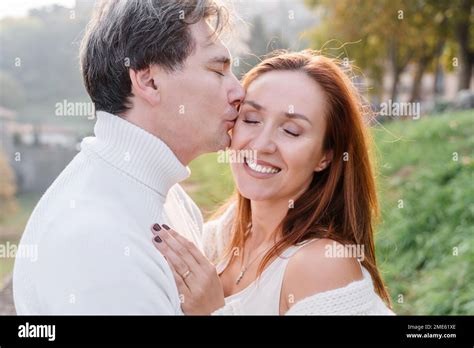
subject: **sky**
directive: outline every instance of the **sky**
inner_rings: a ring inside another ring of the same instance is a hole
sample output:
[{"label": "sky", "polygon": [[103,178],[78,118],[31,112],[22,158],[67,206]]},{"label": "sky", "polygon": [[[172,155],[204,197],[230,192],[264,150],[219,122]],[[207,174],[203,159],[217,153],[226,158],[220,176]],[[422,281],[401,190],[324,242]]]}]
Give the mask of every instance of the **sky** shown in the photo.
[{"label": "sky", "polygon": [[73,8],[76,0],[0,0],[0,18],[9,17],[22,17],[26,15],[29,9],[52,5],[53,4],[59,4],[63,6]]}]

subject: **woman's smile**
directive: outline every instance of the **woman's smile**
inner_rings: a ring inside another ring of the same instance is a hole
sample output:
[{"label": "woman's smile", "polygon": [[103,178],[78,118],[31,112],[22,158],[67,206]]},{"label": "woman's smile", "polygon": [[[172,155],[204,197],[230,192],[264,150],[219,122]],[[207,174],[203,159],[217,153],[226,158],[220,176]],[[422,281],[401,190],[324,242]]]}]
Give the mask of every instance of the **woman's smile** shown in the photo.
[{"label": "woman's smile", "polygon": [[282,169],[271,164],[267,162],[246,158],[243,164],[245,169],[246,173],[255,178],[260,179],[264,179],[271,178],[280,173]]}]

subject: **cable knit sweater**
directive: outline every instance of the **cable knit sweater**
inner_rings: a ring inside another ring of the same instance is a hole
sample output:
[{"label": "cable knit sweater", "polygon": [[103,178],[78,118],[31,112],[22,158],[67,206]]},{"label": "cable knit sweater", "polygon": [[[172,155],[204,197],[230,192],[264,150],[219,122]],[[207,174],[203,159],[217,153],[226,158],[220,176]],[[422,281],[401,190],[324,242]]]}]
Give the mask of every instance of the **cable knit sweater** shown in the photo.
[{"label": "cable knit sweater", "polygon": [[[344,287],[327,291],[310,296],[294,304],[285,315],[395,315],[385,304],[380,297],[376,294],[370,273],[362,266],[363,279],[352,282]],[[217,219],[209,222],[204,225],[203,237],[203,245],[205,254],[211,262],[217,263],[219,257],[227,245],[230,241],[232,220],[235,213],[235,204],[229,207],[224,214]],[[214,315],[253,314],[251,308],[246,308],[241,300],[236,299],[231,301],[226,301],[226,305],[213,313]],[[260,294],[256,291],[250,295],[262,296],[262,301],[269,295],[268,293]],[[279,292],[274,295],[279,297]]]}]

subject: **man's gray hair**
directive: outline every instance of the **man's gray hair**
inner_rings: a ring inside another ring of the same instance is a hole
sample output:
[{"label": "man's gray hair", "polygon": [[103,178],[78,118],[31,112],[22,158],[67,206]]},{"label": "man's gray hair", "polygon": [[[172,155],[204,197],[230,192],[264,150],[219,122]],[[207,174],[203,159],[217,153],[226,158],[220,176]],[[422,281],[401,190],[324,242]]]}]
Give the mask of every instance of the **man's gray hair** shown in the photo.
[{"label": "man's gray hair", "polygon": [[195,50],[195,43],[188,26],[203,20],[211,21],[217,34],[228,24],[228,14],[225,8],[219,5],[213,0],[109,0],[100,2],[96,7],[81,44],[80,61],[85,86],[97,110],[101,110],[116,114],[120,114],[130,108],[131,84],[129,69],[141,70],[155,63],[170,72],[182,67],[185,60]]}]

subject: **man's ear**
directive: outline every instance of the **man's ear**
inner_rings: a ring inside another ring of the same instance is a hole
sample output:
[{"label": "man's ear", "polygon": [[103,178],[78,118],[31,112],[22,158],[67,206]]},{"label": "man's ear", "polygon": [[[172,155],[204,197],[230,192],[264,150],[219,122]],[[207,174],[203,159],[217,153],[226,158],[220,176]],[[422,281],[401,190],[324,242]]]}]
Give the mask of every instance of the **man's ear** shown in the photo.
[{"label": "man's ear", "polygon": [[327,168],[331,162],[333,158],[333,150],[328,150],[315,168],[314,171],[319,172]]},{"label": "man's ear", "polygon": [[132,94],[138,96],[148,102],[152,106],[156,106],[160,101],[160,92],[159,85],[156,78],[156,72],[151,65],[147,68],[140,70],[129,69],[129,76],[131,81],[132,87]]}]

